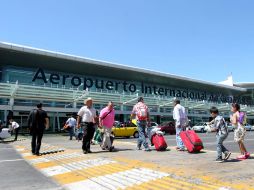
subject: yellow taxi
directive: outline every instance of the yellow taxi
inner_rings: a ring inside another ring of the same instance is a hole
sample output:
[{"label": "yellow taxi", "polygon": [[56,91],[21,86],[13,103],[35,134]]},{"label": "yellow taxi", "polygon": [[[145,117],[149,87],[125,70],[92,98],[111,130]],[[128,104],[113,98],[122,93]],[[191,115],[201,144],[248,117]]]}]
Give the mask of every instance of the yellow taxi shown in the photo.
[{"label": "yellow taxi", "polygon": [[135,122],[131,121],[133,122],[117,123],[116,123],[112,129],[112,134],[116,137],[129,137],[133,136],[134,138],[138,138],[139,136],[138,132],[137,127],[134,123],[136,122],[134,121]]}]

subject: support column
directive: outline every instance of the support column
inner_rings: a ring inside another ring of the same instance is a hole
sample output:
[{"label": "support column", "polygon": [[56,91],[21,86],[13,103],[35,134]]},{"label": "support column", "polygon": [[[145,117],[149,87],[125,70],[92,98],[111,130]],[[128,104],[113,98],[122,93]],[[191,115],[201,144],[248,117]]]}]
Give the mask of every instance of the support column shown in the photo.
[{"label": "support column", "polygon": [[15,98],[11,97],[9,102],[11,110],[13,110],[14,103],[14,99]]},{"label": "support column", "polygon": [[76,110],[77,106],[77,102],[75,100],[73,103],[73,108],[75,108]]}]

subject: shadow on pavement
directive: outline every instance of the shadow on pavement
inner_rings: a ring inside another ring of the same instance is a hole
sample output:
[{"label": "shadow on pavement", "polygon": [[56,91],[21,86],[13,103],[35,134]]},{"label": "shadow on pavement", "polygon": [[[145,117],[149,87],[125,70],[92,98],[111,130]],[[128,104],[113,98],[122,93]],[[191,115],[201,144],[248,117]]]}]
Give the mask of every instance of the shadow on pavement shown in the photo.
[{"label": "shadow on pavement", "polygon": [[132,150],[135,151],[134,149],[118,149],[116,148],[111,152],[107,150],[105,150],[93,151],[92,154],[105,153],[113,153],[117,152],[130,151]]},{"label": "shadow on pavement", "polygon": [[243,160],[234,159],[230,159],[232,160],[227,160],[223,162],[228,162],[232,163],[237,162],[241,162]]},{"label": "shadow on pavement", "polygon": [[7,144],[11,143],[12,142],[16,142],[13,140],[0,140],[0,143]]}]

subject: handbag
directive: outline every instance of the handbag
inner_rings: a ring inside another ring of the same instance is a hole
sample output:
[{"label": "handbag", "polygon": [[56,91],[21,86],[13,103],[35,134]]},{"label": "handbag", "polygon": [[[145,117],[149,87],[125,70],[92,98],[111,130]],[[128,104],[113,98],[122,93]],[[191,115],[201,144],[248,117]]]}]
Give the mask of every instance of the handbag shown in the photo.
[{"label": "handbag", "polygon": [[65,124],[63,128],[65,130],[69,129],[70,128],[69,125]]}]

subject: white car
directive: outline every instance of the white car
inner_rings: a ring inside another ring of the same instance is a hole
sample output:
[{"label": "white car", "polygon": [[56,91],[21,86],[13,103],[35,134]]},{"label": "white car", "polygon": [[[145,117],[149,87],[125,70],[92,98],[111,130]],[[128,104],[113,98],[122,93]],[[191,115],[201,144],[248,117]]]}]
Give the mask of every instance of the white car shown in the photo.
[{"label": "white car", "polygon": [[245,126],[245,128],[247,131],[251,131],[252,130],[252,126],[251,125],[247,123]]},{"label": "white car", "polygon": [[229,124],[227,125],[228,129],[229,132],[233,132],[234,130],[234,126],[231,124]]},{"label": "white car", "polygon": [[196,132],[202,132],[203,133],[209,130],[210,129],[210,125],[206,122],[203,122],[199,123],[192,127],[192,131],[193,130]]}]

